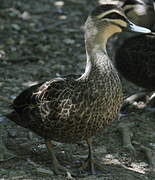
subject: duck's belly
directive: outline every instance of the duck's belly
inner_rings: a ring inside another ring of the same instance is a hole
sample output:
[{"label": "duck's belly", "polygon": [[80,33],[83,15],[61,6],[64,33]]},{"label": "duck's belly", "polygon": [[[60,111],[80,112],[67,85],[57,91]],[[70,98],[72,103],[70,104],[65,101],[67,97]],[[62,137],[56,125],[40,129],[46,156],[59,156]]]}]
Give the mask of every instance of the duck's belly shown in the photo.
[{"label": "duck's belly", "polygon": [[[48,139],[56,141],[63,143],[75,143],[82,140],[85,140],[95,135],[96,135],[96,133],[104,129],[105,125],[106,125],[113,119],[106,119],[102,117],[98,117],[100,118],[84,119],[74,119],[63,124],[62,122],[58,124],[56,124],[53,126],[49,124],[46,126],[42,126],[42,128],[33,130],[39,135],[45,138],[46,139]],[[73,123],[68,123],[71,122]]]},{"label": "duck's belly", "polygon": [[80,103],[75,106],[76,107],[71,106],[71,108],[65,107],[65,108],[61,106],[57,111],[52,111],[50,108],[46,109],[47,106],[43,107],[40,108],[40,110],[33,114],[32,120],[36,114],[36,121],[31,121],[30,126],[32,127],[27,127],[39,135],[46,139],[54,140],[59,142],[66,143],[75,143],[78,141],[85,140],[93,136],[98,132],[104,129],[105,125],[109,124],[112,120],[116,118],[117,114],[120,109],[122,97],[116,91],[116,95],[111,95],[111,93],[108,97],[108,101],[105,102],[105,97],[104,99],[100,98],[97,97],[95,102],[91,100],[91,103],[84,104]]}]

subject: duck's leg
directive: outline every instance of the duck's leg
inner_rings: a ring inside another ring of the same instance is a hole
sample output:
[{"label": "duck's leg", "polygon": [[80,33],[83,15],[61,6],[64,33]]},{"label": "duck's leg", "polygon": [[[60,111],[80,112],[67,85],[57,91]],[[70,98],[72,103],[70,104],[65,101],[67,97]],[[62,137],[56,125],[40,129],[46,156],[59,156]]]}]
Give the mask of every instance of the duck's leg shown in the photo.
[{"label": "duck's leg", "polygon": [[[92,175],[94,175],[101,172],[104,172],[104,169],[102,163],[101,163],[94,159],[92,145],[92,138],[87,139],[86,141],[88,145],[88,156],[87,158],[80,168],[80,170],[82,170],[89,169]],[[98,171],[97,173],[95,170],[96,168]]]},{"label": "duck's leg", "polygon": [[94,163],[93,151],[92,153],[93,149],[92,151],[92,138],[87,139],[86,141],[88,145],[88,157],[87,158],[80,168],[80,170],[83,170],[89,168],[91,172],[92,175],[95,174]]},{"label": "duck's leg", "polygon": [[88,161],[90,161],[90,169],[92,174],[95,174],[94,161],[93,151],[92,146],[92,138],[88,139],[87,141],[89,153],[88,156]]},{"label": "duck's leg", "polygon": [[50,157],[52,161],[52,168],[55,174],[57,175],[64,174],[62,175],[67,175],[68,173],[66,168],[60,165],[54,153],[51,141],[47,140],[45,140],[45,143],[49,153]]},{"label": "duck's leg", "polygon": [[88,157],[87,158],[80,168],[80,170],[89,169],[92,175],[96,174],[95,170],[95,166],[96,166],[98,170],[103,171],[104,171],[103,167],[102,167],[101,163],[100,163],[95,160],[94,159],[92,145],[92,138],[87,139],[86,141],[88,145],[88,151],[89,149],[88,153]]},{"label": "duck's leg", "polygon": [[89,151],[88,154],[89,152],[87,160],[90,165],[90,170],[92,174],[95,174],[94,161],[93,151],[92,146],[92,138],[89,138],[88,140],[87,138],[88,150]]}]

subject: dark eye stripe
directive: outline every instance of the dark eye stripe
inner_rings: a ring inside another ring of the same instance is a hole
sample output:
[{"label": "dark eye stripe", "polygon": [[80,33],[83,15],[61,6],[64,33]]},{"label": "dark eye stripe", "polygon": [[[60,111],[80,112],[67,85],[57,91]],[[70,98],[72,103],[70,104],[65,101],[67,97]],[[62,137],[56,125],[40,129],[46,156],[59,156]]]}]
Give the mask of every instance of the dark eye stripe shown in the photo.
[{"label": "dark eye stripe", "polygon": [[126,0],[123,5],[122,7],[129,5],[135,5],[139,4],[143,5],[143,2],[142,2],[138,0]]},{"label": "dark eye stripe", "polygon": [[109,14],[103,17],[104,18],[114,19],[118,19],[122,20],[126,22],[128,22],[126,18],[114,12],[113,13],[109,13]]}]

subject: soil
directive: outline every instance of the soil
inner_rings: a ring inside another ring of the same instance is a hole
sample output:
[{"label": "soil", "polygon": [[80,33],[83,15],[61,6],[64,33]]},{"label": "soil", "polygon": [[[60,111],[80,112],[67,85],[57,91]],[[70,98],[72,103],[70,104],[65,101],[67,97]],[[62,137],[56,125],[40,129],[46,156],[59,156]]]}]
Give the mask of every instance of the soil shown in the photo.
[{"label": "soil", "polygon": [[[0,131],[1,135],[0,144],[0,180],[35,180],[50,179],[54,180],[65,179],[65,177],[54,175],[51,169],[51,163],[43,139],[25,129],[18,126],[9,120],[4,116],[11,111],[10,103],[21,91],[30,86],[39,82],[50,79],[57,76],[75,73],[80,74],[84,71],[85,63],[85,53],[83,31],[83,26],[88,14],[99,1],[87,0],[67,0],[63,1],[49,0],[1,0],[0,11],[0,94],[1,98],[0,103]],[[75,179],[92,180],[98,179],[105,180],[155,180],[154,164],[155,138],[155,128],[154,123],[155,113],[131,108],[125,115],[118,118],[105,128],[103,132],[94,137],[93,145],[95,157],[102,163],[103,172],[100,172],[95,175],[83,174],[75,177]],[[61,164],[70,170],[76,172],[80,164],[87,156],[88,151],[86,143],[83,142],[73,145],[54,142],[56,154]],[[124,147],[122,143],[122,137],[118,130],[119,123],[135,124],[130,130],[133,133],[132,140],[136,142],[134,145],[136,152],[135,156]],[[124,98],[142,90],[130,83],[123,80]],[[151,151],[151,164],[141,147],[142,145]]]}]

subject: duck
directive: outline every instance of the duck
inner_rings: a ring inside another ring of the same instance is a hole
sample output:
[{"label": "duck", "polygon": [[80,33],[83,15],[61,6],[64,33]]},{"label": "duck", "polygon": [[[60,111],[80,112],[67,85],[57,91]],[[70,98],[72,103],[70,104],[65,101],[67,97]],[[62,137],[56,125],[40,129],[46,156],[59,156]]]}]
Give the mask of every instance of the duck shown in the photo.
[{"label": "duck", "polygon": [[32,86],[22,92],[17,96],[12,105],[13,110],[7,117],[12,121],[13,121],[20,126],[26,128],[40,136],[45,140],[45,144],[47,148],[52,165],[52,169],[55,174],[65,174],[69,171],[59,163],[54,153],[52,141],[57,141],[61,143],[75,143],[79,141],[86,141],[88,145],[88,157],[84,163],[90,169],[91,174],[95,174],[93,153],[92,150],[92,137],[104,129],[106,125],[116,118],[122,104],[123,95],[121,82],[116,69],[108,55],[106,49],[107,40],[116,33],[122,33],[125,31],[131,31],[139,33],[147,33],[151,31],[149,29],[137,26],[130,22],[120,8],[115,5],[107,4],[99,6],[92,11],[85,22],[84,29],[85,33],[86,63],[85,72],[81,75],[70,75],[53,78],[50,80]]},{"label": "duck", "polygon": [[[155,70],[154,72],[155,66],[155,33],[149,33],[151,34],[139,35],[125,39],[123,42],[116,51],[114,60],[115,62],[115,66],[121,76],[138,87],[142,87],[142,91],[130,96],[126,99],[124,100],[124,104],[125,110],[128,105],[133,105],[137,108],[140,109],[144,108],[144,110],[153,110],[154,103],[155,79]],[[136,102],[143,102],[143,107],[139,106]],[[122,54],[122,50],[123,48],[123,52]]]},{"label": "duck", "polygon": [[128,18],[130,20],[136,24],[137,25],[151,29],[152,31],[155,30],[155,13],[154,4],[155,2],[152,0],[119,0],[118,4],[123,8],[125,14]]},{"label": "duck", "polygon": [[[133,36],[129,34],[128,38],[125,38],[122,36],[118,38],[121,38],[121,42],[118,46],[113,56],[114,62],[115,65],[120,74],[127,80],[144,89],[142,93],[138,93],[124,100],[125,107],[128,104],[134,104],[135,101],[139,101],[144,96],[147,100],[145,106],[144,104],[144,108],[148,106],[146,105],[150,103],[153,95],[150,96],[155,89],[154,80],[155,82],[155,74],[154,70],[155,64],[154,57],[155,59],[155,33],[153,32],[152,33],[140,35],[138,34],[134,36]],[[154,5],[154,1],[135,0],[131,1],[132,0],[125,0],[127,1],[122,1],[121,7],[122,7],[126,16],[136,24],[143,26],[148,27],[153,31],[155,26],[155,14]],[[145,15],[144,13],[142,17],[138,12],[142,9],[144,9]],[[122,53],[122,49],[123,47],[123,51]]]}]

